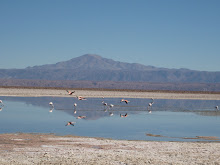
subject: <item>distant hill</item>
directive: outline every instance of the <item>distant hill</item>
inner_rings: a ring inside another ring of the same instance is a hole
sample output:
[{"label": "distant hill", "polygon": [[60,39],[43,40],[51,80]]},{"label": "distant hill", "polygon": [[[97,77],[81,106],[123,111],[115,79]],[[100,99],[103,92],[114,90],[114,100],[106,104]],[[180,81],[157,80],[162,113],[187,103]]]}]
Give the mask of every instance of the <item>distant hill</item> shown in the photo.
[{"label": "distant hill", "polygon": [[61,62],[59,62],[55,64],[50,64],[38,66],[31,67],[25,68],[28,69],[59,69],[70,70],[68,69],[75,70],[119,70],[143,70],[147,70],[156,69],[155,67],[151,66],[147,66],[135,63],[127,63],[115,61],[111,59],[103,58],[100,56],[92,54],[85,54],[85,55],[78,57],[72,59],[67,61]]},{"label": "distant hill", "polygon": [[82,56],[65,61],[54,64],[50,64],[38,66],[28,67],[24,69],[0,69],[0,79],[20,79],[43,80],[72,80],[95,81],[105,81],[138,82],[143,82],[166,83],[220,83],[220,72],[197,71],[186,69],[177,69],[159,68],[152,66],[147,66],[135,63],[128,63],[116,61],[99,56],[97,55],[87,54]]}]

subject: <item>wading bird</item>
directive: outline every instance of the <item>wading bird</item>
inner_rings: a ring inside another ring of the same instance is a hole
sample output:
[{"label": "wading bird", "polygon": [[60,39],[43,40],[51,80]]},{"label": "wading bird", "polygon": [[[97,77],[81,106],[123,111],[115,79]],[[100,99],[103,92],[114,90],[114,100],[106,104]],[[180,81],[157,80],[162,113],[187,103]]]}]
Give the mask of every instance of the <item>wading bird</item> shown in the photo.
[{"label": "wading bird", "polygon": [[49,102],[49,104],[53,109],[54,107],[54,106],[53,102]]},{"label": "wading bird", "polygon": [[103,99],[102,104],[105,106],[109,105],[104,101],[104,97],[102,97]]},{"label": "wading bird", "polygon": [[113,104],[109,104],[109,107],[112,108],[115,106]]},{"label": "wading bird", "polygon": [[151,98],[153,100],[149,103],[148,104],[149,108],[150,107],[154,104],[154,100],[155,99]]},{"label": "wading bird", "polygon": [[153,112],[150,110],[150,106],[151,108],[154,103],[154,99],[152,98],[151,97],[152,101],[149,103],[148,104],[148,108],[147,108],[149,113]]},{"label": "wading bird", "polygon": [[120,117],[127,117],[128,116],[127,112],[125,115],[120,114]]},{"label": "wading bird", "polygon": [[103,100],[102,103],[104,106],[107,106],[107,102],[106,104]]},{"label": "wading bird", "polygon": [[73,127],[76,122],[68,122],[65,126],[72,125]]},{"label": "wading bird", "polygon": [[123,99],[122,98],[120,102],[125,102],[127,105],[129,101],[130,103],[130,101]]},{"label": "wading bird", "polygon": [[70,96],[71,95],[76,92],[74,91],[70,91],[66,90]]},{"label": "wading bird", "polygon": [[219,110],[219,107],[217,106],[215,106],[216,110]]}]

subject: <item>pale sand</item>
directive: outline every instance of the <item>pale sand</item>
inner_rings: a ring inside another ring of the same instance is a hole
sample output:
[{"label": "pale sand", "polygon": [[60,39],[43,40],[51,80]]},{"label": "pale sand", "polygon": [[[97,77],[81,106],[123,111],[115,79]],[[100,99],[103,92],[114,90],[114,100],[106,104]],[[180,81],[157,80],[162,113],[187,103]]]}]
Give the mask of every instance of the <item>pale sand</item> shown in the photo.
[{"label": "pale sand", "polygon": [[220,165],[220,143],[179,142],[166,142],[144,141],[135,141],[115,140],[96,138],[92,138],[68,136],[40,135],[26,134],[2,134],[0,137],[0,164],[61,164],[104,165],[129,165],[160,164],[191,165],[195,164]]},{"label": "pale sand", "polygon": [[73,96],[69,96],[65,90],[63,89],[39,89],[19,88],[0,88],[0,96],[13,96],[34,97],[46,96],[55,97],[72,97],[78,95],[76,96],[91,97],[95,97],[99,98],[103,97],[110,98],[144,98],[165,99],[188,99],[209,100],[220,100],[220,94],[216,94],[192,93],[178,93],[158,92],[146,92],[126,91],[116,91],[86,90],[75,90],[75,94]]},{"label": "pale sand", "polygon": [[[103,164],[110,165],[141,164],[186,164],[184,165],[193,164],[211,164],[220,165],[220,143],[216,142],[165,142],[143,141],[109,140],[111,139],[92,138],[68,136],[42,135],[23,134],[0,134],[0,164],[72,164],[101,165]],[[75,94],[87,97],[107,97],[130,98],[144,98],[167,99],[191,99],[220,100],[220,94],[201,94],[167,93],[139,92],[104,91],[91,91],[77,90]],[[29,89],[7,88],[0,88],[0,96],[24,96],[29,97],[31,96],[36,97],[40,96],[61,97],[70,97],[65,90],[43,89]]]}]

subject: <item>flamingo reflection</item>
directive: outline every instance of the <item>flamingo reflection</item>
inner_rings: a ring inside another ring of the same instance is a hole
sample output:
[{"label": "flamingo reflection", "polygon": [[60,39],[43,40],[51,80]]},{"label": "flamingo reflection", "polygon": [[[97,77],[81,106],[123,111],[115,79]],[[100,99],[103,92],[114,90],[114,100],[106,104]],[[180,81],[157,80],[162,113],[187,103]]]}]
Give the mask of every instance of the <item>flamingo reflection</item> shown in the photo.
[{"label": "flamingo reflection", "polygon": [[3,101],[1,99],[0,102],[1,106],[4,106]]},{"label": "flamingo reflection", "polygon": [[109,112],[109,116],[113,116],[114,115],[113,112]]},{"label": "flamingo reflection", "polygon": [[84,97],[80,96],[76,96],[78,100],[88,100]]},{"label": "flamingo reflection", "polygon": [[87,117],[85,116],[78,116],[77,119],[85,119]]}]

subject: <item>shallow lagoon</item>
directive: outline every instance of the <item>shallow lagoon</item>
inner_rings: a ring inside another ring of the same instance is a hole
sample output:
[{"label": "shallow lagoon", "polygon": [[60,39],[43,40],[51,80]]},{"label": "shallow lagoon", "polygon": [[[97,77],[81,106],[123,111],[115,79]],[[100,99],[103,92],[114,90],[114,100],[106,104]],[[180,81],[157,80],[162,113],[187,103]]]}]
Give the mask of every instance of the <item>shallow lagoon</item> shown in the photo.
[{"label": "shallow lagoon", "polygon": [[[127,104],[119,102],[121,98],[89,98],[86,100],[80,101],[72,97],[2,97],[0,98],[5,103],[0,112],[0,133],[15,133],[19,132],[28,133],[53,133],[59,135],[74,135],[81,136],[100,137],[116,139],[137,140],[175,141],[220,141],[220,112],[215,109],[215,105],[220,105],[220,101],[212,100],[170,100],[162,99],[154,100],[154,104],[151,108],[152,113],[148,113],[148,104],[152,99],[127,99],[131,102]],[[109,104],[114,104],[113,108],[103,106],[101,101],[103,101]],[[65,126],[68,121],[72,121],[76,122],[74,126]],[[128,117],[124,118],[120,117],[120,114],[124,114],[128,112]],[[81,115],[85,115],[87,119],[75,119]],[[53,101],[54,109],[50,109],[49,102]],[[77,108],[74,107],[73,103],[77,103]],[[211,139],[206,137],[212,137]]]}]

